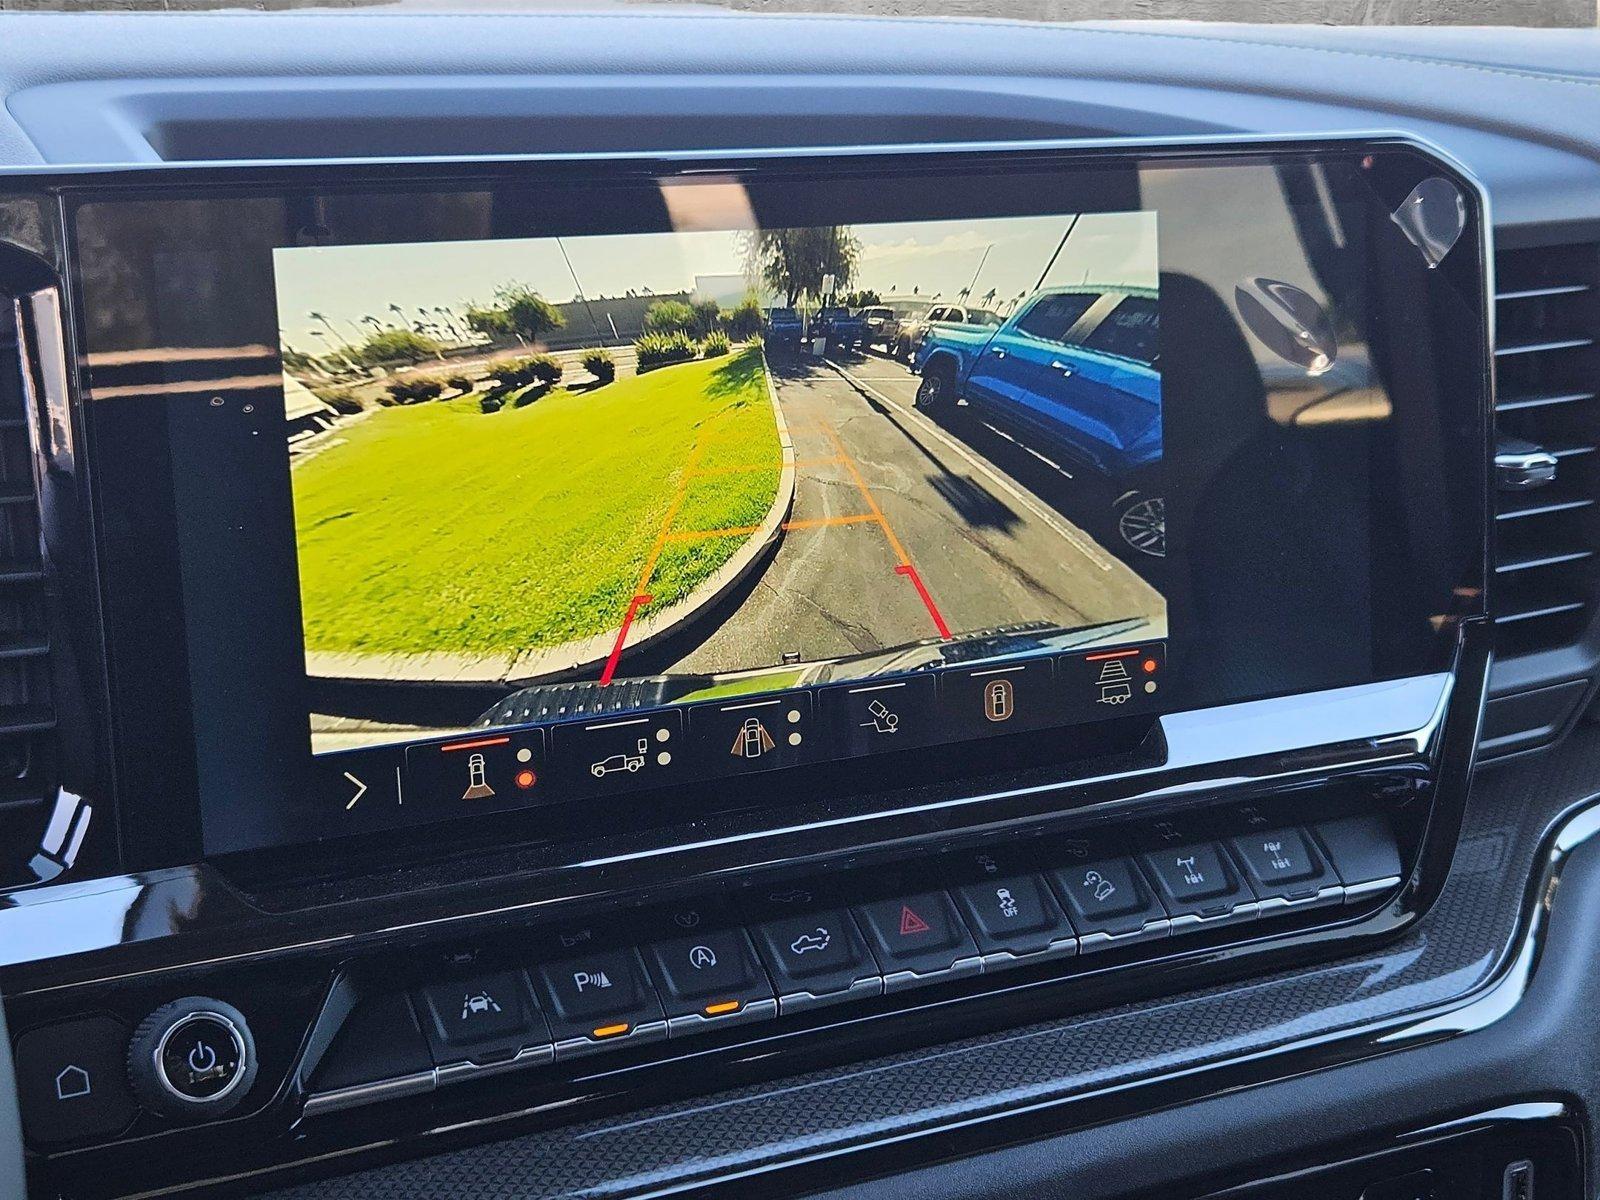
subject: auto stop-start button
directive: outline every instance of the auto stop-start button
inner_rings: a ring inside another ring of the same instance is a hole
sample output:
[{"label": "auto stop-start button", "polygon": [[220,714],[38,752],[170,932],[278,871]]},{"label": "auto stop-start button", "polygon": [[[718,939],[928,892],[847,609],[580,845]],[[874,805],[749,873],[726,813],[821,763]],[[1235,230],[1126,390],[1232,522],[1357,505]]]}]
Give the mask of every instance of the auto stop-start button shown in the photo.
[{"label": "auto stop-start button", "polygon": [[246,1095],[256,1070],[254,1043],[243,1015],[230,1005],[209,998],[194,997],[169,1003],[150,1015],[137,1030],[129,1048],[129,1074],[141,1101],[154,1111],[179,1119],[211,1119],[232,1110]]}]

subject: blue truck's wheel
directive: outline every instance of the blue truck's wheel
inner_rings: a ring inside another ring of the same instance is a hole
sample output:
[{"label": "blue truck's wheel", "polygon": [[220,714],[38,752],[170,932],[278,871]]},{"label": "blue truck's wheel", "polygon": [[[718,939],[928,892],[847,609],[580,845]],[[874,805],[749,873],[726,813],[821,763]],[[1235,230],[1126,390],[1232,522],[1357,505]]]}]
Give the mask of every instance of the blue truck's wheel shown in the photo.
[{"label": "blue truck's wheel", "polygon": [[953,408],[956,398],[954,381],[947,370],[936,368],[925,372],[916,394],[915,406],[931,414],[938,415],[946,412]]},{"label": "blue truck's wheel", "polygon": [[1153,557],[1165,557],[1165,518],[1163,497],[1133,491],[1124,494],[1115,501],[1114,510],[1119,535],[1127,546],[1139,553]]}]

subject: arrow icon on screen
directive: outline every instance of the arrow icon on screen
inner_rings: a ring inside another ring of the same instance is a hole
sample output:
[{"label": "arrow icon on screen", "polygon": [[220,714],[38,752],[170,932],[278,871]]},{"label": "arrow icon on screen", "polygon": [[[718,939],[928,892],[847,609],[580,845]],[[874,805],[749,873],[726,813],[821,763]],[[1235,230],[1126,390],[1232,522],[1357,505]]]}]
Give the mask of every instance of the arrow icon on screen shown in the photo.
[{"label": "arrow icon on screen", "polygon": [[368,785],[346,770],[343,774],[348,781],[356,786],[357,790],[345,806],[347,811],[354,807],[368,789]]}]

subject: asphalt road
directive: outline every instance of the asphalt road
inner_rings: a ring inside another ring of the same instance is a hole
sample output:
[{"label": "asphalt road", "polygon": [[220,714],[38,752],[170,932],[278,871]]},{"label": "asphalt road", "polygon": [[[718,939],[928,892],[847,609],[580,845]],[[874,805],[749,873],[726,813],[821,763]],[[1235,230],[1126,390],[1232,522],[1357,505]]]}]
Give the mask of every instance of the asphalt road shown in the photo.
[{"label": "asphalt road", "polygon": [[918,379],[896,363],[873,355],[844,364],[848,377],[825,363],[773,364],[777,396],[796,448],[796,503],[784,540],[747,598],[723,625],[670,669],[675,672],[719,672],[780,664],[786,654],[805,661],[864,653],[936,636],[1041,620],[1068,627],[1133,616],[1160,617],[1161,596],[1132,569],[1066,518],[1076,481],[988,429],[958,436],[910,407]]}]

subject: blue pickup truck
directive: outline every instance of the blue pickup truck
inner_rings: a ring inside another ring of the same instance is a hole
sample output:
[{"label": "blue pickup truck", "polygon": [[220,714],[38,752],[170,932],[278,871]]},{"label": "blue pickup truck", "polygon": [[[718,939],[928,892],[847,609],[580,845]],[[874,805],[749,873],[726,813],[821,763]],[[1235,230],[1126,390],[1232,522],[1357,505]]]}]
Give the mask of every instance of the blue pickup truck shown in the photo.
[{"label": "blue pickup truck", "polygon": [[801,316],[793,307],[775,307],[767,310],[764,325],[764,339],[769,352],[798,353],[804,335],[804,322]]},{"label": "blue pickup truck", "polygon": [[808,337],[824,339],[830,349],[848,350],[864,346],[868,327],[862,315],[840,306],[828,306],[820,309],[812,320]]},{"label": "blue pickup truck", "polygon": [[933,416],[949,413],[960,399],[1002,423],[1034,433],[1077,464],[1088,466],[1113,484],[1112,514],[1118,535],[1133,551],[1159,557],[1165,553],[1164,499],[1153,477],[1162,455],[1162,435],[1157,294],[1149,289],[1086,286],[1043,290],[1030,296],[998,327],[942,322],[930,323],[914,362],[921,378],[915,404]]}]

